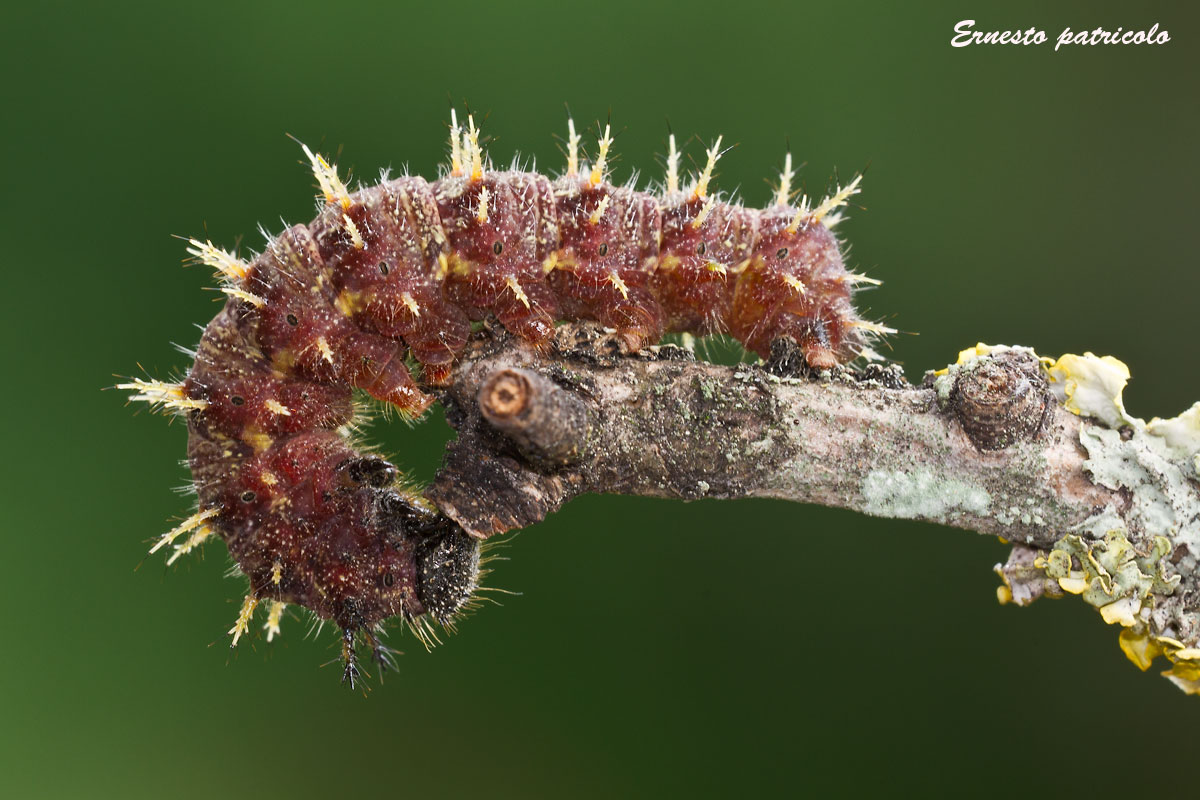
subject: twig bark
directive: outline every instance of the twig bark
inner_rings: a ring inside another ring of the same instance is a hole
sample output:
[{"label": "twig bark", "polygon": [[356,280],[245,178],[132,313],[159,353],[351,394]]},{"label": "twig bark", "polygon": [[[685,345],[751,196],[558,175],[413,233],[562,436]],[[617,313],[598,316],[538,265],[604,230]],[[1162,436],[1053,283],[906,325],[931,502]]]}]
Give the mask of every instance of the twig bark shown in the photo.
[{"label": "twig bark", "polygon": [[[626,358],[618,341],[589,326],[562,327],[550,357],[527,350],[510,339],[480,341],[470,353],[447,394],[450,421],[459,430],[429,496],[472,535],[487,536],[535,523],[573,497],[586,491],[682,498],[770,497],[847,508],[875,515],[925,519],[1044,547],[1101,508],[1121,510],[1121,493],[1093,484],[1082,471],[1085,454],[1078,440],[1079,417],[1053,407],[1041,435],[992,452],[978,449],[954,414],[941,411],[934,388],[912,387],[893,371],[879,371],[874,378],[847,372],[836,378],[782,377],[756,365],[721,366],[694,360],[689,352],[668,345]],[[1022,509],[1015,520],[997,519],[995,505],[989,498],[1009,498]]]},{"label": "twig bark", "polygon": [[[689,351],[666,345],[627,355],[620,339],[589,323],[561,326],[548,352],[535,352],[498,330],[478,335],[443,395],[449,421],[459,431],[427,496],[473,536],[485,537],[532,524],[580,493],[612,493],[681,498],[769,497],[846,508],[877,516],[921,519],[1005,538],[1014,544],[1013,557],[1000,571],[1008,598],[1020,603],[1084,586],[1084,598],[1103,609],[1121,601],[1122,625],[1154,643],[1161,640],[1194,649],[1200,633],[1197,557],[1200,552],[1200,496],[1194,468],[1143,431],[1112,429],[1069,412],[1047,388],[1044,371],[1033,357],[1016,352],[993,357],[936,381],[913,387],[894,367],[810,373],[799,356],[782,342],[765,365],[720,366],[695,360]],[[1132,570],[1144,579],[1133,588],[1119,576]]]}]

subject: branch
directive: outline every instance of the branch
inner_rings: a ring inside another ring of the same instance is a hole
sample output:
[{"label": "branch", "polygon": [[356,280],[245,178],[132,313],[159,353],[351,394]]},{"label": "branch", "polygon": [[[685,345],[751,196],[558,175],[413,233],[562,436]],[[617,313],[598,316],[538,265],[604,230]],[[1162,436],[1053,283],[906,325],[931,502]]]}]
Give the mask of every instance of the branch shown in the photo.
[{"label": "branch", "polygon": [[875,516],[926,520],[1004,538],[1015,545],[1007,564],[998,566],[1001,600],[1025,605],[1040,596],[1073,593],[1099,608],[1106,621],[1122,625],[1121,648],[1145,670],[1157,654],[1170,660],[1169,677],[1189,692],[1200,693],[1200,489],[1195,462],[1200,445],[1200,404],[1174,420],[1144,423],[1124,413],[1115,361],[1069,355],[1052,364],[1024,348],[975,348],[954,365],[913,387],[896,366],[811,372],[791,342],[779,342],[765,365],[722,366],[698,361],[685,349],[663,344],[628,356],[620,339],[588,322],[559,327],[547,353],[535,352],[498,329],[477,335],[443,396],[449,422],[459,431],[427,496],[474,537],[486,537],[532,524],[580,493],[610,493],[681,498],[768,497],[851,509]]}]

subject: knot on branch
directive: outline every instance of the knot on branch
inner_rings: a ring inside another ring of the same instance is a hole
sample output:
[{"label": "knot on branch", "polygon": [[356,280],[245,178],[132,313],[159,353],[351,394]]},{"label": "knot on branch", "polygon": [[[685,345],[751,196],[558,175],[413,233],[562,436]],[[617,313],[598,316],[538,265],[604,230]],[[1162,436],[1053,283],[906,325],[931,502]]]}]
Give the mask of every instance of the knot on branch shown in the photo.
[{"label": "knot on branch", "polygon": [[482,415],[490,425],[516,445],[519,451],[532,462],[545,467],[557,467],[577,462],[583,455],[587,444],[589,428],[588,412],[583,400],[535,371],[518,368],[504,368],[491,373],[478,390],[477,403]]},{"label": "knot on branch", "polygon": [[1048,383],[1036,358],[1026,353],[1009,351],[996,356],[979,358],[976,362],[958,370],[950,396],[950,407],[970,440],[981,451],[1001,450],[1021,440],[1034,438],[1043,428],[1053,402]]}]

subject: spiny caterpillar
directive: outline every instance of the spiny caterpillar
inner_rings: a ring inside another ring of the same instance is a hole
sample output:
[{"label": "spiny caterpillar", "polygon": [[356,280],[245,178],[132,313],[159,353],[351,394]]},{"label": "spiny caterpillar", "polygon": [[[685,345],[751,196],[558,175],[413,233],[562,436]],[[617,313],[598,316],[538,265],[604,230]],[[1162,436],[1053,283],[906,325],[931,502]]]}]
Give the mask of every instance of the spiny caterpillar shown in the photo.
[{"label": "spiny caterpillar", "polygon": [[[361,636],[383,669],[392,652],[379,641],[385,621],[397,616],[426,644],[437,636],[429,620],[449,627],[475,594],[480,574],[479,544],[399,479],[392,463],[365,452],[355,438],[355,388],[411,417],[421,416],[433,400],[427,390],[448,384],[475,322],[491,315],[531,348],[545,347],[557,322],[590,319],[614,329],[630,352],[656,342],[667,332],[729,335],[764,358],[776,339],[791,338],[812,368],[830,368],[871,353],[867,341],[892,330],[860,319],[849,301],[855,284],[878,282],[847,271],[832,229],[848,199],[858,192],[861,175],[814,206],[803,194],[793,203],[791,158],[788,154],[772,206],[758,211],[722,201],[711,192],[720,138],[687,189],[680,187],[679,152],[670,136],[665,184],[654,194],[607,182],[612,135],[606,125],[591,165],[580,162],[580,137],[569,120],[566,172],[555,180],[533,172],[494,170],[484,155],[473,117],[462,130],[452,111],[449,168],[434,182],[408,175],[351,192],[324,158],[303,146],[324,199],[315,221],[286,229],[249,262],[196,238],[187,242],[191,257],[219,272],[228,301],[204,331],[188,375],[178,384],[144,379],[120,385],[139,400],[187,417],[189,458],[199,510],[160,538],[150,552],[172,546],[169,564],[216,534],[251,584],[231,634],[234,646],[248,630],[257,604],[268,603],[267,640],[278,634],[286,603],[301,606],[342,628],[343,681],[359,676],[356,647]],[[419,365],[419,379],[406,366],[407,358]]]}]

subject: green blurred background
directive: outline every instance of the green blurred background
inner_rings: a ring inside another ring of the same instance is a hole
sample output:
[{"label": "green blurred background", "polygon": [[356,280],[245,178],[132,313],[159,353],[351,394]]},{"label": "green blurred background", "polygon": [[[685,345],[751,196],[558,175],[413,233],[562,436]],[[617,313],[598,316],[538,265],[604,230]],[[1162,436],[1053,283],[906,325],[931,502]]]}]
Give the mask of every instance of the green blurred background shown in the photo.
[{"label": "green blurred background", "polygon": [[[449,95],[480,112],[498,164],[520,152],[555,172],[567,101],[580,124],[611,116],[619,135],[615,175],[657,174],[669,119],[695,159],[718,133],[739,146],[720,163],[719,186],[762,205],[789,140],[811,192],[869,165],[862,206],[845,226],[852,265],[886,282],[861,300],[875,315],[904,330],[892,350],[914,380],[977,341],[1030,344],[1045,354],[1089,350],[1123,358],[1135,373],[1127,401],[1137,415],[1174,415],[1200,396],[1195,354],[1198,97],[1197,15],[1180,4],[1006,2],[1002,4],[692,3],[292,3],[42,3],[8,7],[3,23],[6,291],[3,491],[4,711],[0,718],[0,791],[11,797],[393,796],[570,797],[939,792],[1034,795],[1172,787],[1194,755],[1200,702],[1125,661],[1112,628],[1077,600],[998,607],[991,567],[1007,553],[996,541],[945,528],[772,502],[671,502],[589,496],[513,539],[491,582],[520,593],[473,616],[432,655],[405,637],[400,672],[364,696],[339,686],[334,635],[306,638],[302,620],[286,620],[282,642],[252,638],[231,654],[226,635],[242,592],[220,544],[169,570],[146,544],[187,511],[184,426],[126,408],[113,375],[171,375],[188,363],[169,343],[193,344],[218,305],[205,269],[180,269],[182,233],[258,249],[258,223],[271,230],[312,217],[314,186],[289,132],[368,179],[389,164],[432,176],[443,157]],[[954,23],[973,16],[981,29],[1166,26],[1174,40],[1163,47],[949,47]],[[422,477],[432,474],[448,431],[437,417],[412,430],[379,427],[375,434]]]}]

